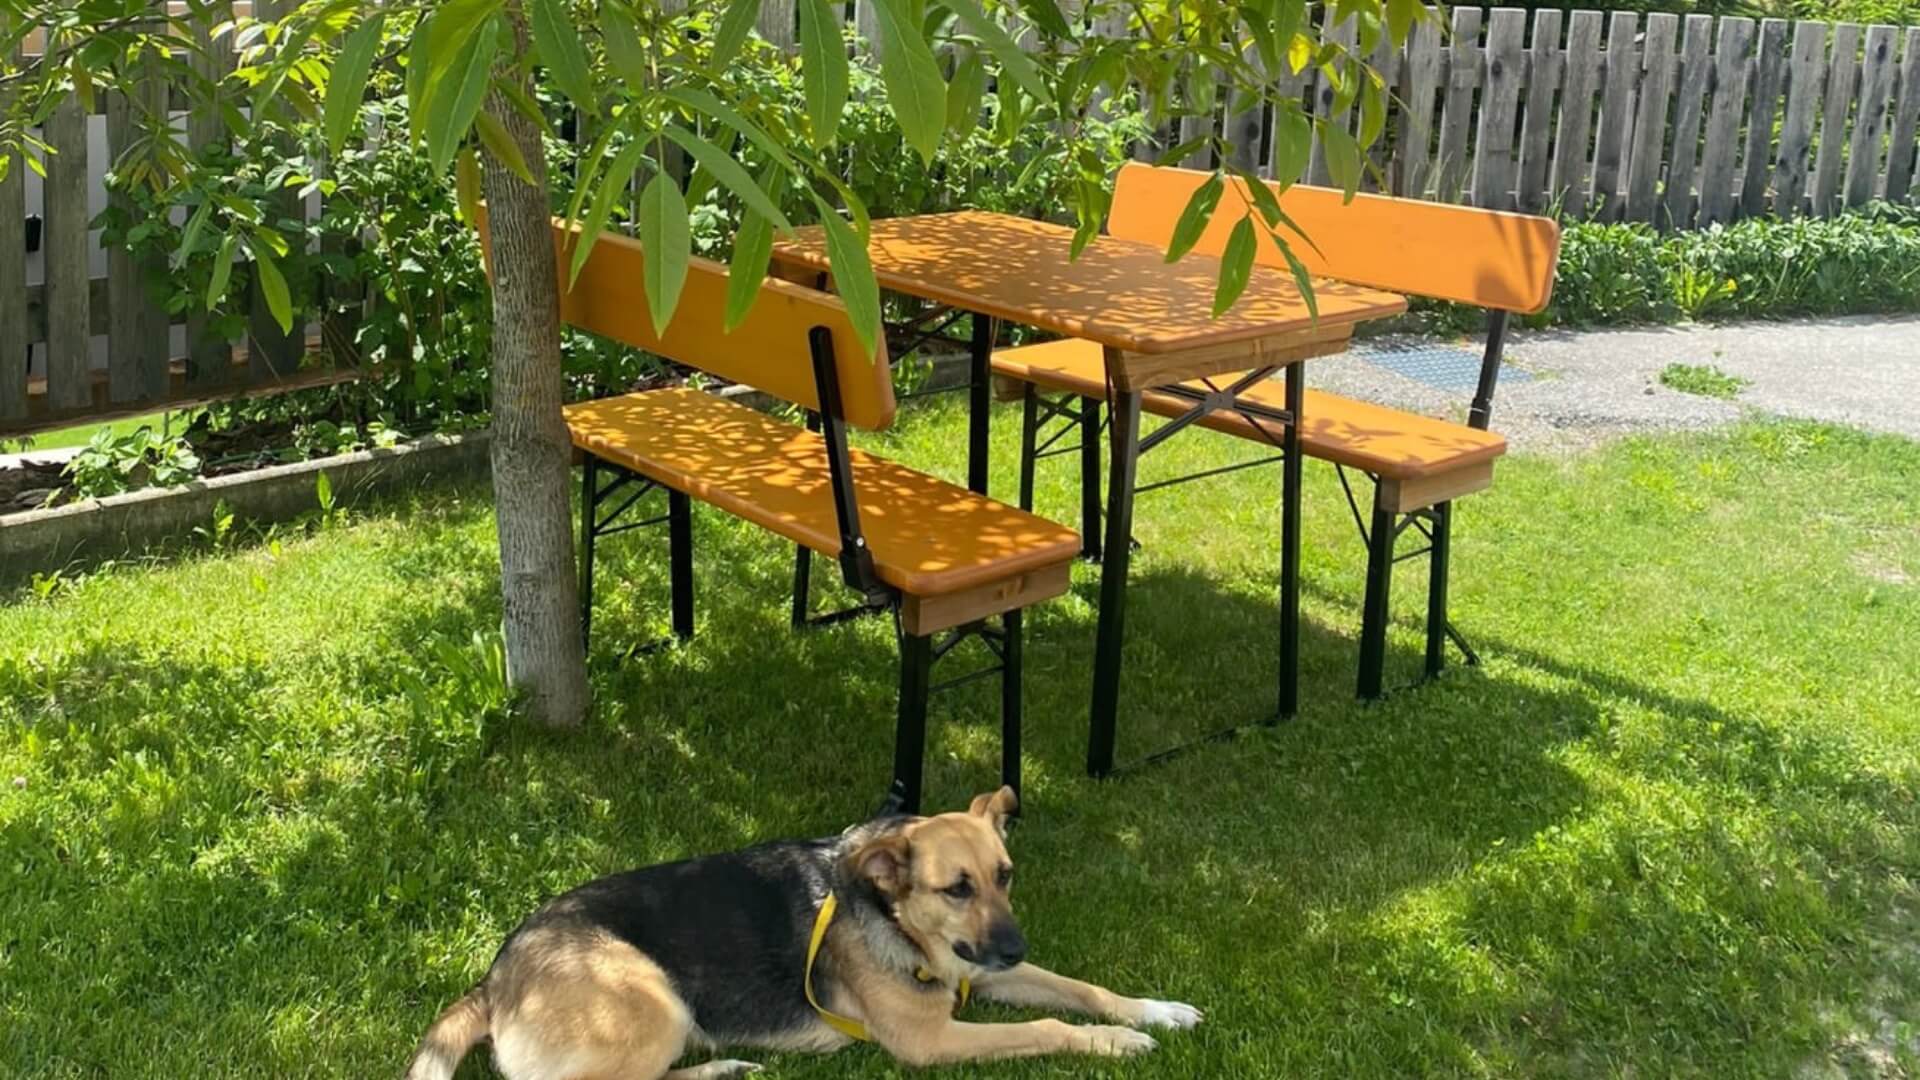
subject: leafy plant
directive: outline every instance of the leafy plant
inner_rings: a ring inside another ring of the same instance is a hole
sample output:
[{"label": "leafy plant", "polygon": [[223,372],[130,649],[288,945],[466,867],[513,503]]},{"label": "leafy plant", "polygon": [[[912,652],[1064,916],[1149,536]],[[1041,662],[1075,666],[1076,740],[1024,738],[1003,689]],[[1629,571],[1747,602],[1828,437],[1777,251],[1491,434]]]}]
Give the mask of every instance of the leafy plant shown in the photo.
[{"label": "leafy plant", "polygon": [[68,463],[65,473],[77,494],[86,498],[104,497],[147,485],[176,486],[199,476],[202,462],[190,445],[181,437],[160,437],[147,425],[118,436],[109,428],[101,428]]},{"label": "leafy plant", "polygon": [[1664,368],[1659,376],[1660,383],[1681,393],[1724,400],[1734,399],[1750,382],[1746,379],[1731,375],[1712,365],[1695,365],[1673,363]]}]

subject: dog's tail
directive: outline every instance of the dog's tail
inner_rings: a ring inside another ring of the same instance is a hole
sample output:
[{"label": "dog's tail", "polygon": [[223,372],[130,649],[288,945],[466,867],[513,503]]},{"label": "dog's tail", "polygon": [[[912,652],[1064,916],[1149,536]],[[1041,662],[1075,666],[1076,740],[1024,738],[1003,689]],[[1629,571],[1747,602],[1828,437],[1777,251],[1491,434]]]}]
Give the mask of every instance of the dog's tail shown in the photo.
[{"label": "dog's tail", "polygon": [[403,1080],[451,1080],[460,1062],[471,1048],[489,1035],[491,1015],[484,984],[478,986],[445,1010],[426,1031]]}]

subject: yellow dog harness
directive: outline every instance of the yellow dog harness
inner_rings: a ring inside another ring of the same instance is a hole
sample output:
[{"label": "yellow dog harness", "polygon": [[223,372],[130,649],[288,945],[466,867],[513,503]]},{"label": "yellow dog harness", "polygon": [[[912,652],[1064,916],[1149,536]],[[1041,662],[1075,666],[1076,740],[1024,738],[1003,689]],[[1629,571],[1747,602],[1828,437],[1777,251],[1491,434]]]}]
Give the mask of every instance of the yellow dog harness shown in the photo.
[{"label": "yellow dog harness", "polygon": [[[806,960],[804,987],[808,1002],[828,1025],[858,1041],[869,1042],[873,1041],[867,1027],[858,1020],[832,1012],[821,1005],[817,999],[812,984],[812,972],[827,931],[837,911],[837,897],[829,891],[823,902],[812,929]],[[970,998],[970,980],[963,978],[959,984],[956,996],[956,1007],[964,1007]],[[938,981],[929,970],[923,966],[915,971],[915,978],[924,984]]]}]

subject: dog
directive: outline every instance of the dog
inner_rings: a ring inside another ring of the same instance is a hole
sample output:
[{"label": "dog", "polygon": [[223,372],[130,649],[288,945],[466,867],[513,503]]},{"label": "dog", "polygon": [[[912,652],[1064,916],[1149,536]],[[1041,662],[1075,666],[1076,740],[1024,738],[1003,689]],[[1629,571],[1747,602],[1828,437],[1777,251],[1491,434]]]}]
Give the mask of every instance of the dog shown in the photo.
[{"label": "dog", "polygon": [[[1201,1011],[1184,1003],[1128,997],[1026,963],[1028,946],[1009,906],[1012,867],[1003,840],[1018,797],[1006,788],[974,798],[965,813],[881,817],[825,839],[782,842],[599,878],[547,902],[508,937],[481,982],[430,1025],[406,1074],[407,1080],[447,1080],[473,1046],[490,1039],[497,1068],[510,1080],[723,1080],[759,1070],[755,1063],[730,1059],[673,1069],[688,1049],[754,1048],[778,1051],[833,1052],[857,1040],[873,1041],[910,1066],[1063,1053],[1124,1057],[1157,1048],[1141,1027],[1191,1028],[1203,1020]],[[1020,1006],[1085,1014],[1117,1025],[1073,1025],[1054,1019],[995,1024],[968,1023],[954,1015],[969,996]]]}]

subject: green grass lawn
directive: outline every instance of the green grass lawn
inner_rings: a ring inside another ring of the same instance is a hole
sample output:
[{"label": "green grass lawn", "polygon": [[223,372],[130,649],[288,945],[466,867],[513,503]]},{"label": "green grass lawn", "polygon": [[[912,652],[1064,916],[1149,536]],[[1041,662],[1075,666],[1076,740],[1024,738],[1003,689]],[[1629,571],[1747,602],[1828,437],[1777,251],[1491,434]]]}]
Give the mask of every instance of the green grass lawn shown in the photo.
[{"label": "green grass lawn", "polygon": [[[1887,1076],[1920,1069],[1908,1025],[1920,1004],[1920,688],[1920,445],[1827,427],[1757,422],[1719,434],[1629,441],[1577,460],[1515,456],[1491,492],[1460,504],[1455,615],[1485,663],[1368,708],[1351,700],[1362,555],[1331,473],[1309,468],[1303,715],[1109,783],[1081,775],[1095,614],[1095,571],[1028,618],[1028,816],[1013,835],[1018,907],[1040,963],[1133,992],[1196,1002],[1210,1018],[1148,1058],[1113,1063],[1063,1059],[952,1070],[978,1076],[1788,1075],[1809,1067]],[[431,1016],[479,977],[504,934],[545,896],[607,871],[780,837],[837,831],[873,805],[889,769],[895,670],[890,626],[878,618],[798,636],[785,627],[789,549],[712,511],[696,511],[701,634],[689,647],[626,661],[622,647],[666,631],[665,536],[611,541],[593,660],[600,709],[586,731],[548,735],[499,716],[483,638],[498,625],[493,528],[483,487],[368,508],[315,534],[109,569],[0,602],[0,1071],[22,1077],[395,1076]],[[1142,497],[1120,749],[1127,758],[1269,709],[1275,692],[1278,472],[1257,469]],[[932,805],[957,806],[996,777],[996,691],[982,682],[936,700],[927,783]],[[958,476],[961,413],[936,405],[870,445]],[[879,1050],[860,1046],[830,1058],[765,1056],[778,1077],[899,1075]],[[1417,670],[1418,561],[1401,564],[1390,681]],[[1229,460],[1251,448],[1194,434],[1147,458],[1142,480]],[[1042,511],[1070,514],[1069,458],[1042,471]],[[1015,413],[996,419],[996,491],[1011,492]]]}]

